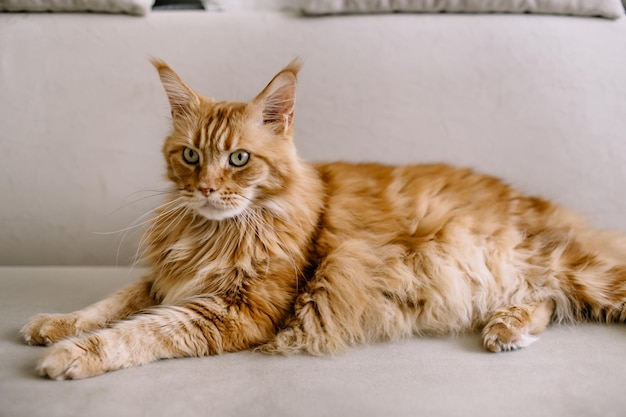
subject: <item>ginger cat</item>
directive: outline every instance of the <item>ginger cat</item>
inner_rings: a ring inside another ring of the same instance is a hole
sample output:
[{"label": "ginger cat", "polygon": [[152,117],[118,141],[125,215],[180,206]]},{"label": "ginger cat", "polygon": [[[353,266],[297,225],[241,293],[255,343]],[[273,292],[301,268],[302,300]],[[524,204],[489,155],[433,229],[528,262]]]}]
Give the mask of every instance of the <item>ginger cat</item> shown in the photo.
[{"label": "ginger cat", "polygon": [[270,353],[307,352],[314,355],[337,352],[356,344],[401,338],[409,335],[446,334],[480,329],[486,349],[494,352],[514,350],[529,345],[550,322],[590,320],[623,322],[626,318],[626,241],[621,237],[589,228],[579,217],[543,199],[525,196],[494,178],[444,165],[391,166],[341,163],[307,164],[298,159],[292,139],[298,60],[287,65],[250,103],[216,102],[193,91],[162,61],[154,60],[171,106],[173,128],[162,149],[173,188],[170,199],[158,209],[146,236],[149,271],[144,278],[104,300],[74,313],[36,316],[21,331],[27,343],[51,345],[37,366],[39,373],[54,379],[78,379],[166,358],[210,355],[253,348]]}]

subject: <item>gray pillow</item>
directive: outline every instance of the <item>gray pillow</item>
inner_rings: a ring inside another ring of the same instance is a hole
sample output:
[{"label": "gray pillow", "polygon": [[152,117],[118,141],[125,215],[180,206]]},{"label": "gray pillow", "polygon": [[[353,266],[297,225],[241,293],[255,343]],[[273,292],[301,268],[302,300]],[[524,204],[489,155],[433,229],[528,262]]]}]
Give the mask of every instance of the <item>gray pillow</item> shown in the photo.
[{"label": "gray pillow", "polygon": [[146,14],[150,9],[153,0],[0,0],[0,11],[25,12],[91,12],[114,13],[122,13],[141,16]]},{"label": "gray pillow", "polygon": [[465,13],[525,13],[558,14],[585,16],[595,16],[616,19],[624,14],[624,7],[621,0],[470,0],[301,0],[302,9],[304,13],[313,15],[324,14],[413,12],[433,13],[438,12]]}]

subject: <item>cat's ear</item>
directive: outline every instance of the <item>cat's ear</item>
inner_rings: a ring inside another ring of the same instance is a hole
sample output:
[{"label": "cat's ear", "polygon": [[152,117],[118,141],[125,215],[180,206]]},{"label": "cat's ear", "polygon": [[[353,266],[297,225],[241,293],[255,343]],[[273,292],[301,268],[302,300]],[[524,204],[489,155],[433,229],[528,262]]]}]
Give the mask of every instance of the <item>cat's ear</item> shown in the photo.
[{"label": "cat's ear", "polygon": [[255,98],[253,102],[260,110],[263,124],[269,126],[276,134],[286,134],[293,124],[297,79],[297,74],[302,65],[301,59],[297,58],[290,63],[282,70],[278,73],[259,95]]},{"label": "cat's ear", "polygon": [[175,119],[182,116],[188,115],[200,104],[200,97],[189,87],[181,79],[165,62],[156,58],[151,58],[151,62],[157,70],[171,106],[172,116]]}]

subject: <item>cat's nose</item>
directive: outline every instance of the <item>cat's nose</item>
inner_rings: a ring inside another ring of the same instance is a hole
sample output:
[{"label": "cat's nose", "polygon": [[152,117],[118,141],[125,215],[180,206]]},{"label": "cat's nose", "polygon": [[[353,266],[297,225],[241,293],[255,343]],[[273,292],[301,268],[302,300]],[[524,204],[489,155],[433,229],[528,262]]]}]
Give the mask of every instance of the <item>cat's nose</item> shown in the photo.
[{"label": "cat's nose", "polygon": [[211,188],[209,188],[199,187],[200,192],[206,197],[207,197],[212,193],[216,191],[215,189]]}]

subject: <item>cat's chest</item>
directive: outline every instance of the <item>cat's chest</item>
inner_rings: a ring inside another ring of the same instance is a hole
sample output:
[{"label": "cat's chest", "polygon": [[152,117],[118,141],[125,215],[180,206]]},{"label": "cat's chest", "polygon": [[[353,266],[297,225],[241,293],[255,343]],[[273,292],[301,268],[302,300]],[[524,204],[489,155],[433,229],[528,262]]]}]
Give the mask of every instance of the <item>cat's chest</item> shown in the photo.
[{"label": "cat's chest", "polygon": [[216,242],[206,242],[188,239],[179,241],[167,248],[160,262],[153,266],[153,295],[158,302],[165,304],[170,304],[194,297],[205,296],[220,296],[236,294],[246,276],[254,275],[256,268],[253,266],[257,263],[248,251],[236,251],[236,245],[232,248],[221,246],[217,246]]},{"label": "cat's chest", "polygon": [[177,304],[196,297],[215,297],[233,299],[238,297],[246,280],[253,274],[244,273],[238,267],[231,267],[227,269],[217,268],[208,265],[202,268],[171,270],[166,273],[164,271],[156,272],[152,288],[153,297],[161,304]]},{"label": "cat's chest", "polygon": [[267,220],[252,222],[231,221],[190,223],[171,231],[162,239],[157,238],[164,232],[155,231],[157,239],[152,240],[150,258],[152,265],[153,295],[158,302],[171,304],[191,297],[210,296],[237,298],[244,283],[252,283],[261,277],[278,275],[288,277],[291,283],[305,262],[302,247],[307,234],[287,223],[274,222]]}]

